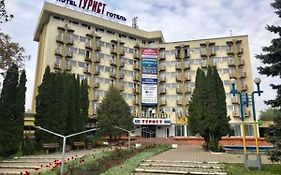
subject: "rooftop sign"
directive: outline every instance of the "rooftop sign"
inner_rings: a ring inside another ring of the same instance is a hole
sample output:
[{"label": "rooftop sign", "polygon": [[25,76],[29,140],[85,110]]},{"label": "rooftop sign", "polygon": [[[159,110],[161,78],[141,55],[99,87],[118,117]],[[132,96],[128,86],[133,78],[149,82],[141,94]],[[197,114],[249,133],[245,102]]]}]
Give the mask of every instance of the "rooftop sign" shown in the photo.
[{"label": "rooftop sign", "polygon": [[67,7],[71,7],[75,9],[79,8],[80,9],[87,12],[91,12],[93,14],[100,15],[104,15],[110,18],[116,19],[122,21],[126,21],[126,19],[124,16],[118,15],[118,14],[107,11],[106,8],[107,4],[99,1],[91,0],[55,0],[58,2],[63,4]]}]

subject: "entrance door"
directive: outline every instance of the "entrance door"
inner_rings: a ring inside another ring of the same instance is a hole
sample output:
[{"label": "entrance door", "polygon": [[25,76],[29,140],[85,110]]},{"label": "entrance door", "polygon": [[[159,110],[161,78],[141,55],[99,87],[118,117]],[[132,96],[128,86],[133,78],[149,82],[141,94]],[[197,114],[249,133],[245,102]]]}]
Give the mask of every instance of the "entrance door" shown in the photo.
[{"label": "entrance door", "polygon": [[166,136],[169,137],[169,128],[167,128],[166,131]]},{"label": "entrance door", "polygon": [[142,137],[145,138],[151,138],[149,137],[154,138],[156,137],[156,126],[147,125],[145,126],[141,126],[145,128],[142,129]]}]

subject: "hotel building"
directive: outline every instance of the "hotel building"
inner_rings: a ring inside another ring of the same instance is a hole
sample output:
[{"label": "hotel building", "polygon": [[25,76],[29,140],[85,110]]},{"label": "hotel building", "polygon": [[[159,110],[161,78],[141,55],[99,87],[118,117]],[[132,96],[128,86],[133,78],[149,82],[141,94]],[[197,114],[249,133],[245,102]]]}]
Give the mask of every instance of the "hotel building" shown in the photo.
[{"label": "hotel building", "polygon": [[[136,133],[146,138],[149,134],[155,137],[181,136],[186,137],[192,134],[188,131],[188,123],[185,117],[188,111],[189,101],[195,86],[196,68],[206,69],[208,65],[215,65],[224,84],[227,100],[227,112],[231,119],[230,123],[233,130],[232,136],[241,136],[241,123],[239,111],[239,99],[231,96],[230,91],[230,78],[237,78],[237,90],[253,92],[253,86],[248,39],[246,35],[171,42],[165,42],[161,31],[145,31],[132,27],[91,15],[58,5],[45,3],[39,18],[34,38],[38,43],[38,53],[32,110],[35,112],[35,98],[38,87],[42,81],[45,68],[49,65],[52,71],[67,71],[88,79],[89,87],[89,120],[95,124],[97,115],[97,108],[109,87],[113,84],[118,88],[131,109],[132,113],[135,117],[133,122],[137,127],[146,126],[146,131]],[[253,135],[251,109],[244,109],[247,136]]]}]

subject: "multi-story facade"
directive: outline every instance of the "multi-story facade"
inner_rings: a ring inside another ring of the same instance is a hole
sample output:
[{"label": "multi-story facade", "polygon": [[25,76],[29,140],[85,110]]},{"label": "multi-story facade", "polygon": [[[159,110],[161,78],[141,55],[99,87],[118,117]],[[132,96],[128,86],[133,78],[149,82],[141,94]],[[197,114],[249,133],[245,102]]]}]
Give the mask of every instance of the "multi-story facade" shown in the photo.
[{"label": "multi-story facade", "polygon": [[[83,13],[67,8],[48,3],[45,3],[42,10],[35,33],[34,40],[39,43],[34,93],[32,109],[35,113],[35,97],[37,93],[37,88],[41,83],[45,68],[49,65],[52,71],[67,71],[88,79],[89,87],[89,117],[94,123],[97,114],[96,110],[106,92],[111,85],[115,85],[120,90],[122,95],[131,108],[132,113],[135,117],[134,122],[136,126],[146,126],[146,130],[139,134],[145,136],[149,134],[157,137],[180,136],[186,136],[190,135],[185,117],[188,111],[189,101],[194,88],[197,67],[206,70],[208,65],[216,65],[225,88],[227,100],[227,109],[233,131],[232,135],[241,136],[241,123],[239,111],[239,99],[231,96],[230,91],[230,78],[236,78],[238,90],[252,92],[253,88],[250,56],[247,36],[235,36],[175,42],[165,42],[161,31],[149,32]],[[145,105],[143,101],[145,90],[142,84],[144,76],[145,52],[150,50],[155,51],[156,70],[155,75],[157,81],[154,90],[157,96],[155,105]],[[246,115],[245,119],[247,135],[252,135],[252,118],[250,109],[244,109]]]}]

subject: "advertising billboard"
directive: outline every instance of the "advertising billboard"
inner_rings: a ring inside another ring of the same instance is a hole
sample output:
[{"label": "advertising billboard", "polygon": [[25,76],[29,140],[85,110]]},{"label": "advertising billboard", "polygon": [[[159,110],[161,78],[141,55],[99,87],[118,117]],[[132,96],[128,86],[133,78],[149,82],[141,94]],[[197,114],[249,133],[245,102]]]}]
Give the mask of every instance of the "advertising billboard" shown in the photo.
[{"label": "advertising billboard", "polygon": [[142,106],[157,106],[157,49],[151,48],[142,48],[141,50],[141,54],[142,62],[141,60],[142,72]]}]

